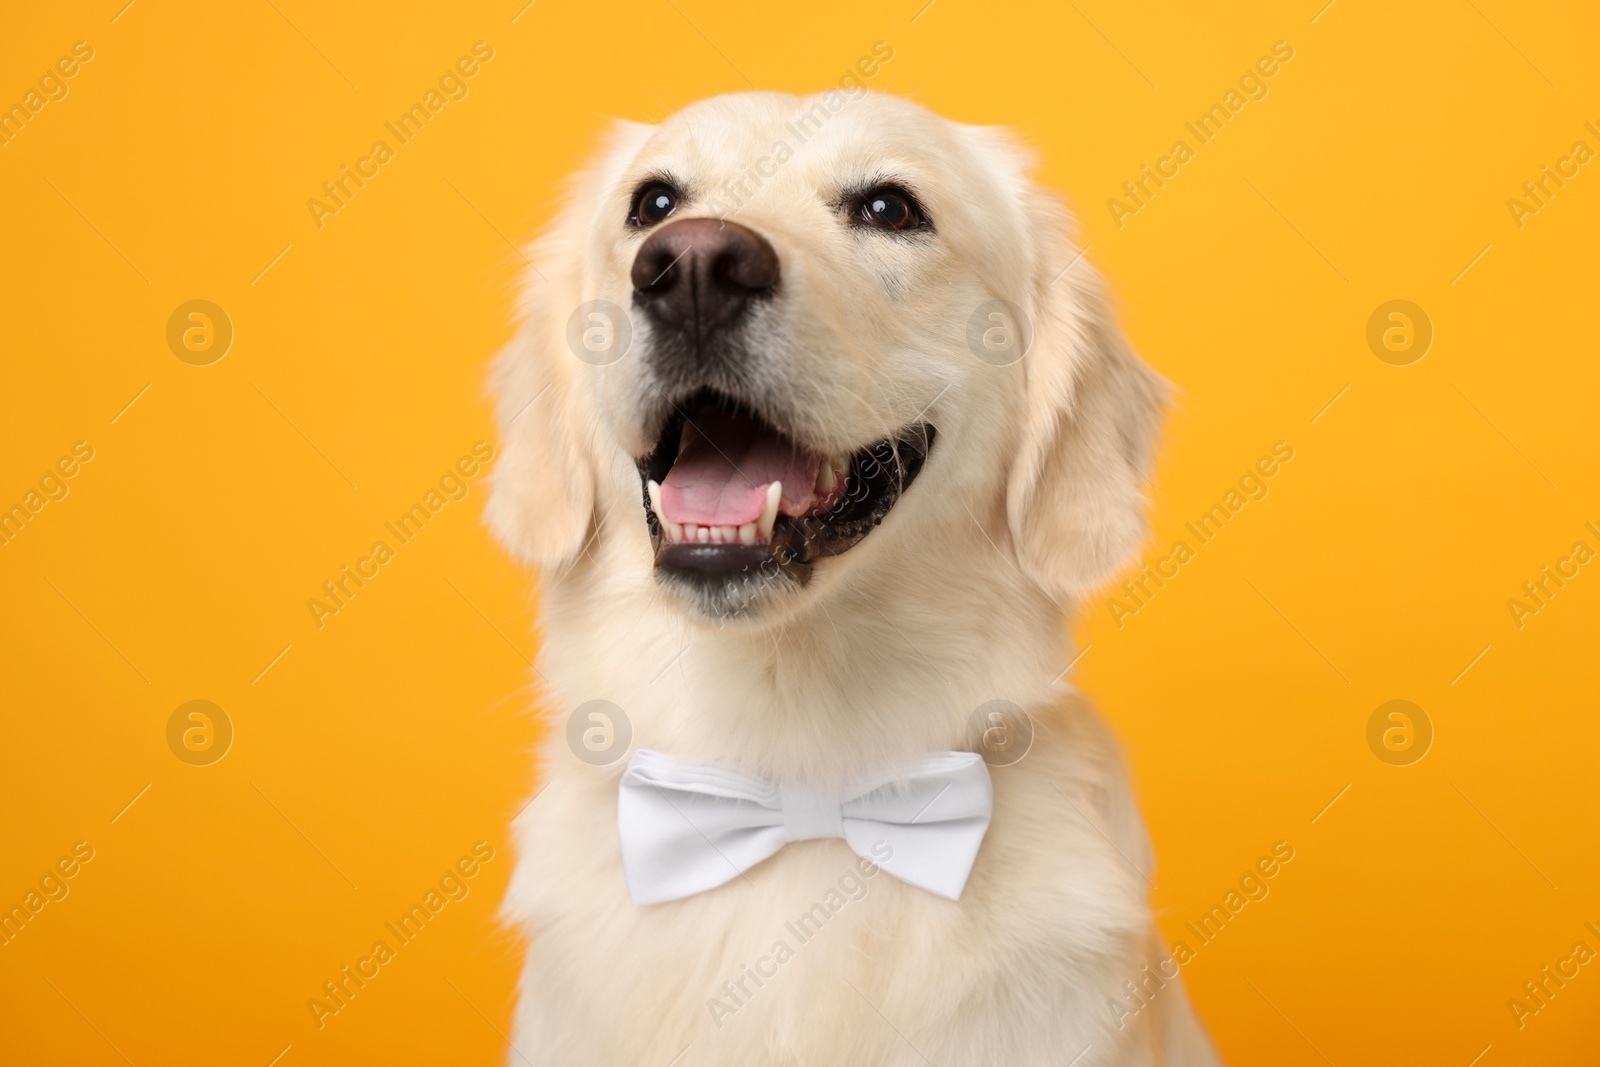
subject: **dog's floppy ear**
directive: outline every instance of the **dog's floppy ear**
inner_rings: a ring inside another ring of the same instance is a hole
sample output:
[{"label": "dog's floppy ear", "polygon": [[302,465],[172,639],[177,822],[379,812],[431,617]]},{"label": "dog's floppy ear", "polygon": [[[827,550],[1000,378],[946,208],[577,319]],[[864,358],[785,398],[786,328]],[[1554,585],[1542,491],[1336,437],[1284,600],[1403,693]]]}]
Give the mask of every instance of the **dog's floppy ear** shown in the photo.
[{"label": "dog's floppy ear", "polygon": [[583,302],[594,298],[596,254],[590,247],[590,237],[604,222],[618,178],[652,127],[621,121],[614,124],[591,163],[571,180],[566,207],[557,222],[531,249],[535,266],[526,273],[520,329],[497,358],[490,386],[496,398],[503,451],[491,479],[491,494],[484,514],[493,533],[513,555],[546,571],[559,570],[572,562],[587,542],[594,519],[600,443],[599,423],[588,377],[604,369],[578,359],[567,343],[568,320]]},{"label": "dog's floppy ear", "polygon": [[493,533],[513,555],[546,571],[559,570],[574,559],[587,537],[593,513],[596,484],[594,466],[585,444],[590,430],[579,412],[575,359],[562,359],[564,335],[550,319],[556,312],[548,297],[529,299],[529,315],[518,333],[497,358],[491,386],[497,397],[502,447],[501,456],[491,478],[491,494],[484,514]]},{"label": "dog's floppy ear", "polygon": [[1039,190],[1031,192],[1028,214],[1038,243],[1032,283],[1034,343],[1021,362],[1026,388],[1026,411],[1018,453],[1007,486],[1007,517],[1021,566],[1052,598],[1081,596],[1107,581],[1137,550],[1146,533],[1143,490],[1153,462],[1167,385],[1133,353],[1115,324],[1098,275],[1067,238],[1068,220],[1065,210]]}]

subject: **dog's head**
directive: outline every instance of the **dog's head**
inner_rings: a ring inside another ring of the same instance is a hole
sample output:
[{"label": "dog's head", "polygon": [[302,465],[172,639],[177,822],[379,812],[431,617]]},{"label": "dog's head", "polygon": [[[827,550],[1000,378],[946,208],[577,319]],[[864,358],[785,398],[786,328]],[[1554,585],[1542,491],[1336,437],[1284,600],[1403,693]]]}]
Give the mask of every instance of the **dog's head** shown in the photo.
[{"label": "dog's head", "polygon": [[672,595],[693,618],[783,619],[838,583],[973,538],[974,530],[1052,598],[1075,595],[1102,581],[1134,551],[1143,535],[1142,492],[1158,427],[1161,387],[1113,327],[1098,280],[1068,236],[1067,212],[1027,177],[1030,159],[1001,131],[949,122],[908,101],[856,89],[803,98],[755,92],[703,100],[654,127],[622,123],[574,185],[564,215],[535,249],[522,330],[501,358],[497,375],[504,446],[488,515],[509,548],[553,575],[581,572],[580,559],[635,569]]}]

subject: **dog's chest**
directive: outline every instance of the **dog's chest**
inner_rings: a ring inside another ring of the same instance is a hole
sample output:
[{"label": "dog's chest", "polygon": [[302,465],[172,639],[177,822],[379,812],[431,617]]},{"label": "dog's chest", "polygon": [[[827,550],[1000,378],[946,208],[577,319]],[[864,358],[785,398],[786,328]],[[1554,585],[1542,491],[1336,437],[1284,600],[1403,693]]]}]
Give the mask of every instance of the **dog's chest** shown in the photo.
[{"label": "dog's chest", "polygon": [[723,887],[681,901],[639,908],[628,900],[617,853],[614,797],[589,778],[554,783],[524,831],[523,859],[507,905],[531,935],[519,1021],[520,1047],[549,1050],[551,1063],[894,1064],[994,1062],[995,1049],[1014,1049],[1013,1064],[1035,1063],[1032,1053],[1121,1039],[1106,1032],[1105,992],[1138,971],[1137,950],[1149,922],[1139,893],[1086,837],[1093,828],[1049,827],[1013,804],[1015,790],[999,789],[994,823],[960,904],[895,880],[832,839],[793,844]]}]

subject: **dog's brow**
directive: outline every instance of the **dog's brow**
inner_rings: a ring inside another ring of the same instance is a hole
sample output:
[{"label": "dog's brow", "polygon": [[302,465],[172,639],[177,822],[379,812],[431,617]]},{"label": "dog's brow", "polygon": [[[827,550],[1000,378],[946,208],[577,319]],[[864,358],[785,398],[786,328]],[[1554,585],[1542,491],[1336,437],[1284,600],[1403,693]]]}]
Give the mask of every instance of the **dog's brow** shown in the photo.
[{"label": "dog's brow", "polygon": [[875,189],[885,186],[890,186],[902,189],[918,200],[922,201],[923,195],[917,182],[902,174],[885,171],[875,171],[865,176],[840,184],[835,199],[842,203],[852,198],[863,197]]}]

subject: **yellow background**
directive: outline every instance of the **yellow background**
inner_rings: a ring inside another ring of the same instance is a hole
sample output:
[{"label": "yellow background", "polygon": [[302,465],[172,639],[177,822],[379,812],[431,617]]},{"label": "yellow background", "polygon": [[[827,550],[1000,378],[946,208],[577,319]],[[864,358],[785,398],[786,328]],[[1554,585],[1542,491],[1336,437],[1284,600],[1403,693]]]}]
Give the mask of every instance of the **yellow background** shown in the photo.
[{"label": "yellow background", "polygon": [[[1600,122],[1593,5],[1473,0],[1218,5],[1160,11],[1097,0],[1014,9],[964,0],[769,5],[649,0],[614,8],[557,1],[355,7],[292,1],[15,6],[0,37],[0,103],[19,99],[79,39],[96,55],[0,156],[4,226],[0,505],[15,503],[80,439],[96,455],[0,554],[4,651],[0,903],[10,906],[80,839],[96,856],[0,955],[0,1063],[257,1065],[502,1062],[521,947],[492,917],[511,867],[506,825],[532,794],[532,582],[482,532],[480,480],[319,631],[305,603],[493,428],[483,390],[486,360],[506,338],[519,253],[610,115],[650,121],[697,97],[756,86],[806,92],[832,83],[880,38],[896,51],[874,83],[963,121],[1012,125],[1042,152],[1042,179],[1071,199],[1139,351],[1178,387],[1154,498],[1152,560],[1280,439],[1296,453],[1255,501],[1120,630],[1101,599],[1084,607],[1077,678],[1124,738],[1160,862],[1152,900],[1175,938],[1280,839],[1296,858],[1184,972],[1200,1012],[1232,1064],[1580,1064],[1600,1045],[1600,964],[1591,963],[1519,1031],[1505,1003],[1600,921],[1600,802],[1594,794],[1600,565],[1591,563],[1519,630],[1505,602],[1600,523],[1594,323],[1600,164],[1591,163],[1519,230],[1505,202]],[[305,1004],[480,839],[499,850],[470,889],[319,1032]],[[478,39],[496,50],[469,89],[319,231],[305,204]],[[1105,204],[1280,39],[1296,50],[1269,88],[1120,230]],[[215,701],[235,724],[232,750],[213,766],[186,766],[166,745],[167,718],[190,699]],[[1366,746],[1368,715],[1394,697],[1421,705],[1437,734],[1421,763],[1389,767]],[[1367,317],[1391,298],[1424,307],[1437,335],[1420,363],[1391,367],[1366,347]],[[166,347],[168,315],[192,298],[224,307],[237,335],[220,363],[191,367]]]}]

